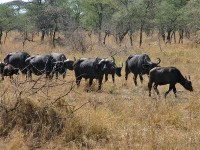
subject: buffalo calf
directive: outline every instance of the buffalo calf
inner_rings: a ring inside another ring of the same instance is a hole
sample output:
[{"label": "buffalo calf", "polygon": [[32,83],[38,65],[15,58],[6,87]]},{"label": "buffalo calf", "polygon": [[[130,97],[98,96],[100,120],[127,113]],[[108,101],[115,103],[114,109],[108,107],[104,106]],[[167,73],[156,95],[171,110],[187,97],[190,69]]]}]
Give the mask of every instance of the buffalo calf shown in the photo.
[{"label": "buffalo calf", "polygon": [[176,98],[176,86],[175,88],[176,83],[180,83],[186,90],[193,91],[192,83],[191,82],[189,77],[189,81],[186,77],[184,78],[180,71],[177,68],[173,67],[157,67],[152,69],[151,68],[149,75],[149,81],[148,85],[149,91],[149,96],[151,96],[151,92],[152,84],[154,83],[153,87],[158,95],[159,95],[159,92],[157,88],[158,85],[164,85],[169,84],[169,89],[165,94],[165,99],[167,95],[172,89]]},{"label": "buffalo calf", "polygon": [[19,68],[19,69],[22,73],[23,74],[27,74],[27,66],[25,62],[25,60],[29,57],[31,56],[26,52],[11,52],[13,53],[9,53],[4,59],[4,63],[6,64],[10,64],[15,68]]},{"label": "buffalo calf", "polygon": [[7,64],[0,62],[0,73],[2,77],[2,80],[4,80],[4,76],[9,76],[11,79],[15,73],[17,75],[19,73],[19,69],[18,68],[14,68],[11,64]]},{"label": "buffalo calf", "polygon": [[117,67],[116,62],[115,64],[115,60],[113,56],[110,57],[112,57],[112,61],[111,59],[103,59],[107,61],[107,69],[105,73],[105,83],[108,79],[108,76],[109,74],[112,75],[112,80],[114,84],[115,81],[115,74],[119,77],[121,77],[121,72],[123,65],[122,63],[122,67]]}]

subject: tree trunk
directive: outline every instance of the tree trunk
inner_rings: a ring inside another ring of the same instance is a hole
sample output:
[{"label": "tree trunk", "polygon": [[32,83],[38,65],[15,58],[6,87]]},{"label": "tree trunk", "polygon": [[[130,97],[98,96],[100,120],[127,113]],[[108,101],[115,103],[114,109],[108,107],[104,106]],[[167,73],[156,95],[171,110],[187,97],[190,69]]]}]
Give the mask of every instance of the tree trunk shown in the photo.
[{"label": "tree trunk", "polygon": [[1,26],[0,27],[0,44],[2,44],[2,40],[1,42],[3,34],[3,30]]},{"label": "tree trunk", "polygon": [[164,44],[165,42],[165,32],[163,28],[161,30],[161,34]]},{"label": "tree trunk", "polygon": [[6,43],[7,35],[9,31],[6,31],[4,41],[4,45]]},{"label": "tree trunk", "polygon": [[56,19],[54,20],[55,24],[55,30],[54,28],[52,39],[54,49],[56,46],[55,44],[56,38],[55,39],[56,34],[57,30],[58,32],[57,20]]},{"label": "tree trunk", "polygon": [[166,43],[170,43],[171,45],[171,34],[172,30],[170,28],[167,32],[167,39]]},{"label": "tree trunk", "polygon": [[26,40],[28,39],[28,34],[26,30],[24,33],[23,48],[24,48]]},{"label": "tree trunk", "polygon": [[41,37],[41,41],[44,41],[45,33],[45,29],[43,29],[41,30],[42,36]]},{"label": "tree trunk", "polygon": [[129,35],[130,41],[130,45],[133,46],[133,33],[132,28],[129,33],[131,33]]},{"label": "tree trunk", "polygon": [[173,31],[170,38],[171,40],[173,36],[174,38],[174,43],[176,43],[176,38],[175,31]]},{"label": "tree trunk", "polygon": [[188,30],[186,30],[185,33],[186,38],[190,39],[190,31]]},{"label": "tree trunk", "polygon": [[120,34],[119,35],[119,42],[121,45],[122,41],[126,35],[129,31],[129,27],[124,33]]},{"label": "tree trunk", "polygon": [[181,29],[179,31],[179,45],[180,43],[183,44],[183,35],[184,31],[185,30]]},{"label": "tree trunk", "polygon": [[111,31],[107,30],[106,29],[105,34],[103,41],[103,45],[104,43],[105,45],[106,37],[109,37],[110,33],[110,32]]},{"label": "tree trunk", "polygon": [[98,15],[99,19],[98,20],[98,43],[100,44],[102,40],[101,29],[102,29],[102,25],[103,13],[102,15],[103,9],[103,5],[101,4],[99,4],[99,8]]},{"label": "tree trunk", "polygon": [[143,34],[143,22],[141,22],[140,33],[140,39],[139,44],[140,48],[142,44],[142,40],[143,36],[142,38]]}]

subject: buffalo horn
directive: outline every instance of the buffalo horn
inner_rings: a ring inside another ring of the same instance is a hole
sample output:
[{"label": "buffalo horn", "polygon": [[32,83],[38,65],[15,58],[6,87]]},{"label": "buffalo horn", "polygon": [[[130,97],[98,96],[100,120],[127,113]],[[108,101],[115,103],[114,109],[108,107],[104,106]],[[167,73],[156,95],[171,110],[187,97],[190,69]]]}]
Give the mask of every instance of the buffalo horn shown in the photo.
[{"label": "buffalo horn", "polygon": [[115,58],[112,56],[111,56],[113,60],[114,64],[115,62]]},{"label": "buffalo horn", "polygon": [[53,64],[62,63],[64,62],[62,61],[55,61],[57,62],[53,62]]},{"label": "buffalo horn", "polygon": [[158,61],[157,65],[160,64],[161,60],[162,59],[158,58],[157,57]]},{"label": "buffalo horn", "polygon": [[104,60],[105,62],[105,59],[103,59],[97,64],[101,64]]},{"label": "buffalo horn", "polygon": [[66,60],[64,60],[64,62],[68,62],[70,60],[68,59]]}]

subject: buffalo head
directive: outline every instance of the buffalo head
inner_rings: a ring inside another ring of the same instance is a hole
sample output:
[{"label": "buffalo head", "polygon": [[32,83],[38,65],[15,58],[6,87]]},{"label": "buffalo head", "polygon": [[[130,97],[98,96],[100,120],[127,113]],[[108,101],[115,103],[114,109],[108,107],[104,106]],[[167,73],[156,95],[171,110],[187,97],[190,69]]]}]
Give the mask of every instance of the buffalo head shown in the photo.
[{"label": "buffalo head", "polygon": [[188,76],[188,80],[186,76],[185,75],[185,83],[183,85],[186,90],[193,91],[192,82],[190,80],[190,76]]},{"label": "buffalo head", "polygon": [[64,61],[64,66],[66,69],[73,70],[73,65],[76,59],[75,58],[74,56],[74,60],[70,60],[68,59]]},{"label": "buffalo head", "polygon": [[117,76],[121,77],[121,71],[123,67],[123,62],[121,67],[116,67],[115,72],[117,75]]},{"label": "buffalo head", "polygon": [[0,62],[0,75],[2,76],[2,80],[5,78],[3,76],[5,75],[3,75],[5,64],[6,63]]},{"label": "buffalo head", "polygon": [[145,57],[144,62],[144,64],[142,64],[143,74],[148,74],[151,69],[157,67],[159,67],[159,63],[160,65],[161,60],[162,59],[158,58],[157,57],[158,61],[157,63],[152,63],[150,59],[146,59]]}]

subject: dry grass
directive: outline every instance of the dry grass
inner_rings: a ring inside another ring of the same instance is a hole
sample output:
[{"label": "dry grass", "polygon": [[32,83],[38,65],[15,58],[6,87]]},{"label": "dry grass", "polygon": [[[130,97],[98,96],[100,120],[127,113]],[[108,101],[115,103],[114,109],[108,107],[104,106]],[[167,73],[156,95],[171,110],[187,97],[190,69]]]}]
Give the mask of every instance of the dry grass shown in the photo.
[{"label": "dry grass", "polygon": [[[7,112],[0,107],[0,149],[4,150],[17,149],[117,149],[198,149],[200,146],[200,95],[199,89],[200,85],[200,77],[199,73],[200,57],[199,48],[195,48],[188,42],[183,45],[176,44],[168,45],[162,45],[162,52],[159,48],[156,37],[147,38],[143,48],[139,49],[135,44],[133,48],[128,46],[128,41],[124,41],[121,47],[117,46],[112,38],[109,38],[107,46],[98,45],[95,41],[95,36],[91,40],[92,47],[84,55],[79,52],[70,50],[68,47],[60,47],[52,48],[47,41],[40,43],[36,37],[36,42],[31,43],[27,42],[24,49],[31,54],[55,52],[64,52],[69,58],[78,57],[106,57],[118,52],[115,57],[118,65],[125,62],[128,55],[138,53],[145,52],[149,54],[154,62],[160,56],[162,66],[175,66],[180,69],[182,73],[186,75],[190,74],[193,85],[195,91],[191,93],[179,85],[177,85],[178,93],[178,98],[173,97],[175,96],[171,92],[165,100],[163,94],[168,88],[168,86],[159,87],[161,98],[157,97],[154,91],[149,99],[147,85],[148,79],[146,75],[142,86],[138,80],[139,86],[135,88],[131,74],[126,84],[124,77],[124,67],[122,71],[123,76],[120,78],[116,77],[116,83],[113,84],[110,77],[108,82],[103,83],[103,87],[101,92],[97,92],[97,83],[96,80],[90,92],[85,92],[86,84],[84,80],[81,83],[81,87],[76,87],[66,96],[60,99],[54,105],[50,105],[60,96],[69,91],[71,83],[74,79],[74,73],[69,71],[66,80],[52,81],[48,84],[62,83],[66,84],[50,88],[46,87],[36,93],[31,95],[35,91],[24,92],[34,83],[27,83],[16,87],[15,82],[11,82],[8,78],[0,83],[0,93],[1,97],[0,101],[8,110],[14,107],[21,90],[23,94],[19,98],[19,105],[14,111]],[[22,43],[13,39],[17,34],[12,33],[8,38],[6,43],[0,46],[1,53],[0,58],[3,59],[7,53],[22,49]],[[37,86],[38,88],[46,81],[42,80]],[[24,77],[19,76],[19,82],[24,81]],[[3,95],[2,95],[6,88],[10,89]]]}]

